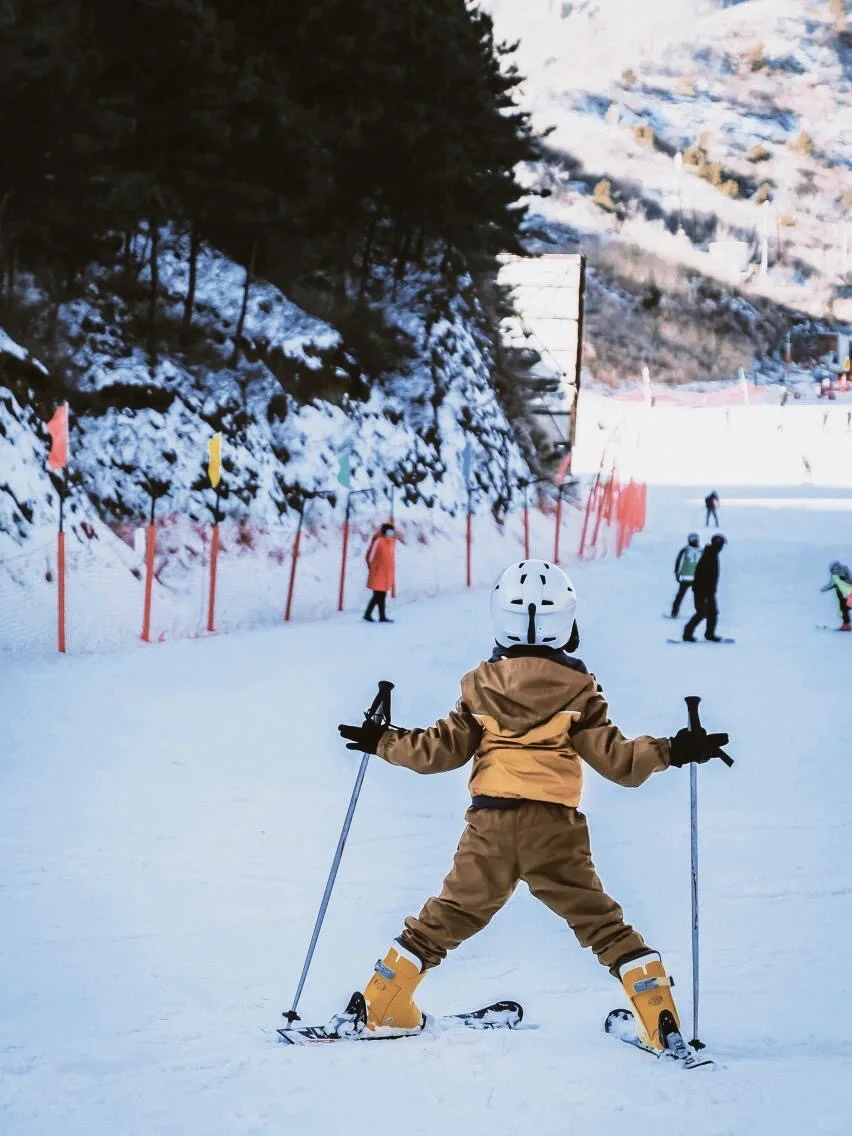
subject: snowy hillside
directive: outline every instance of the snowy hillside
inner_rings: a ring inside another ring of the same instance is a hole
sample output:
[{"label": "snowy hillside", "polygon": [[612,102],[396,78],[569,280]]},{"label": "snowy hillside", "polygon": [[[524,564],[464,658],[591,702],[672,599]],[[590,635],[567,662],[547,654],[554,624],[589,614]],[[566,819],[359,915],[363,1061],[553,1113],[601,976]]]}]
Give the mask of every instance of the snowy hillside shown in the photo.
[{"label": "snowy hillside", "polygon": [[[70,376],[68,395],[72,414],[72,483],[108,521],[147,517],[152,485],[165,510],[206,519],[210,511],[199,492],[205,480],[207,440],[218,430],[224,431],[224,513],[270,523],[294,507],[300,496],[335,491],[340,458],[349,451],[353,489],[375,488],[383,496],[395,485],[399,504],[424,503],[454,510],[464,496],[459,454],[468,440],[474,446],[474,484],[497,494],[526,468],[491,390],[487,340],[477,330],[476,302],[469,279],[447,291],[426,274],[411,276],[382,307],[382,320],[394,329],[401,361],[377,382],[369,375],[365,347],[353,349],[336,328],[308,315],[271,286],[258,280],[251,288],[239,355],[235,358],[235,337],[245,271],[207,248],[199,259],[196,307],[200,317],[194,350],[166,346],[153,367],[137,334],[138,311],[117,274],[94,273],[85,298],[60,305],[56,373]],[[159,317],[166,329],[178,324],[186,285],[186,243],[173,238],[164,248],[160,269],[165,311]],[[139,268],[139,286],[146,284],[147,268]]]},{"label": "snowy hillside", "polygon": [[[506,1034],[456,1034],[369,1045],[284,1049],[271,1033],[290,1003],[358,763],[336,736],[336,722],[357,719],[381,677],[396,680],[395,721],[426,724],[455,704],[459,676],[489,651],[486,592],[444,597],[409,608],[386,636],[352,618],[106,656],[0,665],[5,730],[0,772],[0,852],[5,867],[0,902],[0,1128],[5,1136],[270,1136],[279,1132],[328,1133],[497,1136],[544,1132],[784,1136],[802,1132],[846,1133],[852,1108],[849,968],[838,964],[838,948],[850,935],[848,825],[852,788],[842,717],[848,686],[848,638],[813,630],[834,615],[832,597],[818,594],[830,558],[848,554],[848,501],[824,490],[723,490],[722,629],[739,637],[736,647],[668,646],[662,612],[671,599],[671,563],[685,533],[700,522],[701,492],[673,488],[651,494],[648,530],[625,559],[577,569],[584,658],[601,679],[616,720],[629,732],[673,733],[685,720],[683,694],[701,693],[705,722],[731,731],[734,769],[714,763],[699,770],[701,853],[701,1033],[723,1067],[707,1075],[664,1068],[602,1034],[602,1018],[622,999],[615,982],[559,921],[520,887],[506,909],[423,983],[421,1005],[434,1014],[511,996],[524,1002],[529,1029]],[[360,985],[407,915],[438,888],[456,845],[467,798],[465,772],[422,778],[376,761],[370,767],[301,1009],[306,1020],[324,1021]],[[601,879],[671,966],[681,1010],[691,1022],[688,775],[674,769],[628,791],[588,774],[584,805]]]},{"label": "snowy hillside", "polygon": [[[44,424],[61,400],[70,403],[71,429],[66,514],[73,587],[101,597],[98,614],[78,627],[77,643],[112,645],[137,638],[142,550],[137,537],[153,510],[164,529],[157,565],[157,606],[170,635],[196,629],[200,582],[216,501],[207,479],[207,443],[217,430],[223,433],[223,549],[248,562],[255,608],[238,601],[230,625],[280,618],[282,558],[289,557],[300,509],[323,551],[302,583],[299,612],[329,610],[347,491],[338,476],[344,465],[351,481],[357,556],[377,523],[394,511],[413,540],[439,541],[467,504],[463,453],[467,447],[474,506],[504,510],[518,499],[518,483],[529,476],[522,430],[509,424],[492,387],[490,348],[472,281],[464,277],[447,286],[426,269],[392,285],[378,274],[373,287],[388,291],[381,304],[363,308],[360,327],[341,330],[307,313],[266,282],[252,282],[238,349],[236,343],[245,271],[207,246],[199,256],[195,324],[189,346],[180,337],[181,314],[187,285],[186,243],[166,232],[160,256],[160,353],[153,363],[138,332],[149,276],[141,255],[131,282],[116,271],[91,270],[84,296],[60,304],[49,317],[47,299],[31,286],[31,317],[52,347],[47,368],[3,332],[0,341],[0,643],[16,649],[46,649],[57,569],[53,557],[59,498],[46,468],[49,441]],[[431,560],[424,564],[412,594],[430,589]]]},{"label": "snowy hillside", "polygon": [[[659,336],[659,322],[677,324],[689,358],[695,336],[686,317],[677,312],[681,295],[691,301],[694,323],[700,326],[713,299],[711,284],[738,289],[770,317],[751,346],[722,320],[702,345],[705,370],[714,374],[720,349],[727,354],[727,337],[735,349],[725,361],[728,375],[768,350],[780,352],[785,329],[801,321],[801,314],[852,321],[852,246],[848,218],[852,200],[852,131],[848,110],[852,79],[852,34],[826,0],[743,0],[735,4],[705,0],[590,0],[582,2],[483,0],[500,36],[519,43],[517,63],[526,80],[523,94],[539,129],[552,128],[550,161],[528,171],[529,185],[550,188],[552,197],[533,204],[540,217],[537,231],[558,245],[581,246],[611,285],[633,280],[663,291],[662,311],[633,330],[636,354]],[[597,321],[588,336],[592,349],[618,330],[612,310],[608,322]],[[751,265],[743,275],[740,255],[729,241],[741,241]],[[663,353],[660,367],[675,378],[677,368]],[[765,272],[759,266],[764,236],[768,254]]]}]

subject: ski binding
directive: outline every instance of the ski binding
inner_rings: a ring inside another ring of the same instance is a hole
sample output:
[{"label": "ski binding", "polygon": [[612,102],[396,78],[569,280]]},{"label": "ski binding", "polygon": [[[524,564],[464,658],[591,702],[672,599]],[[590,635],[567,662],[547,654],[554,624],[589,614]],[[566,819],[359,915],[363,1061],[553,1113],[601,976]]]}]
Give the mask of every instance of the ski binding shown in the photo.
[{"label": "ski binding", "polygon": [[714,1061],[701,1050],[694,1049],[685,1042],[671,1014],[667,1011],[662,1012],[660,1025],[661,1033],[666,1043],[666,1050],[660,1050],[647,1045],[640,1040],[636,1032],[634,1015],[631,1011],[623,1009],[615,1009],[608,1014],[604,1026],[605,1032],[616,1038],[664,1061],[674,1061],[683,1069],[692,1069],[714,1066]]},{"label": "ski binding", "polygon": [[523,1007],[513,1000],[501,1001],[477,1010],[433,1018],[424,1014],[419,1028],[402,1030],[386,1029],[366,1030],[367,1011],[362,992],[354,992],[344,1012],[333,1016],[326,1026],[292,1026],[280,1028],[276,1031],[283,1042],[293,1045],[302,1045],[343,1041],[363,1041],[396,1039],[420,1035],[425,1032],[459,1025],[469,1028],[483,1030],[516,1028],[523,1020]]}]

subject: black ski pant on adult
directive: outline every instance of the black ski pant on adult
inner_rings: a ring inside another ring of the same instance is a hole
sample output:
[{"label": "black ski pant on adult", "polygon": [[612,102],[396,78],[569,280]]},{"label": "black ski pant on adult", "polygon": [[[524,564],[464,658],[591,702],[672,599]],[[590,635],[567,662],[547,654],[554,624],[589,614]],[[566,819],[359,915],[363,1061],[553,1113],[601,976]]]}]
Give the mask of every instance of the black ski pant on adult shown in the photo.
[{"label": "black ski pant on adult", "polygon": [[706,516],[705,527],[709,527],[711,518],[715,521],[715,527],[719,528],[719,522],[718,515],[715,508],[707,507],[706,512]]},{"label": "black ski pant on adult", "polygon": [[706,619],[705,638],[711,638],[715,636],[718,617],[718,610],[715,595],[704,595],[694,594],[696,613],[685,626],[683,634],[684,638],[693,638],[698,625]]},{"label": "black ski pant on adult", "polygon": [[373,613],[378,607],[379,617],[380,621],[387,621],[386,610],[386,591],[373,591],[372,595],[364,614],[364,618],[371,621]]},{"label": "black ski pant on adult", "polygon": [[677,594],[672,604],[671,613],[673,618],[678,616],[681,604],[687,593],[693,586],[693,580],[680,580]]}]

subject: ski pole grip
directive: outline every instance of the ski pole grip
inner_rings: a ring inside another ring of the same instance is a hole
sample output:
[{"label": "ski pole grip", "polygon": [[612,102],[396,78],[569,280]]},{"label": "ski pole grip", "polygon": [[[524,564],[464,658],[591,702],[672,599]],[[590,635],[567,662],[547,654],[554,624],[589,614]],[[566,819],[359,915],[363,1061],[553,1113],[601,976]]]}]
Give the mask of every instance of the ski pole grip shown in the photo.
[{"label": "ski pole grip", "polygon": [[365,713],[365,719],[377,722],[385,721],[388,725],[391,720],[391,692],[394,687],[392,682],[382,679],[378,684],[378,691],[369,710]]},{"label": "ski pole grip", "polygon": [[[685,700],[688,710],[689,726],[690,732],[699,732],[702,728],[698,709],[701,699],[697,696],[687,696]],[[717,755],[729,767],[733,767],[734,761],[723,751],[719,751]]]},{"label": "ski pole grip", "polygon": [[701,725],[698,708],[701,700],[699,696],[686,696],[685,699],[688,711],[689,729],[692,732],[697,732],[701,730]]}]

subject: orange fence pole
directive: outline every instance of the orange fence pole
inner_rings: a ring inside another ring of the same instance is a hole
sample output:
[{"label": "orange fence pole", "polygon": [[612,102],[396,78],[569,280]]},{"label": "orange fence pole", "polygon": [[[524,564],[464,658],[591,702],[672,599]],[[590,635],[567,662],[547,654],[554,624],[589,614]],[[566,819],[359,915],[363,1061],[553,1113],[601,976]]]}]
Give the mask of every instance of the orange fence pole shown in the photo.
[{"label": "orange fence pole", "polygon": [[[390,502],[389,523],[395,526],[394,508],[395,486],[392,484],[389,492]],[[395,562],[394,565],[394,572],[391,590],[391,596],[393,599],[397,598],[397,587],[395,567]]]},{"label": "orange fence pole", "polygon": [[215,610],[217,575],[217,567],[219,548],[219,526],[218,521],[212,526],[210,564],[210,577],[208,603],[208,610],[207,631],[212,633],[215,629]]},{"label": "orange fence pole", "polygon": [[345,577],[349,538],[350,526],[350,518],[351,492],[347,496],[347,503],[342,535],[342,547],[338,602],[338,612],[344,611],[345,587]]},{"label": "orange fence pole", "polygon": [[471,571],[471,548],[473,548],[474,538],[474,526],[473,513],[470,512],[470,504],[468,501],[467,514],[467,525],[465,537],[466,554],[465,555],[467,586],[470,587],[471,579],[473,579],[473,571]]},{"label": "orange fence pole", "polygon": [[578,551],[578,557],[582,558],[585,551],[585,544],[590,517],[595,505],[600,483],[600,471],[596,477],[587,499],[585,512]]},{"label": "orange fence pole", "polygon": [[294,539],[291,557],[291,567],[290,571],[286,604],[284,617],[285,621],[289,621],[291,617],[294,588],[298,561],[300,552],[301,536],[304,513],[304,500],[302,500],[297,527]]},{"label": "orange fence pole", "polygon": [[57,538],[57,645],[59,653],[66,653],[66,554],[64,523],[64,501],[67,490],[67,474],[63,485],[57,482],[57,487],[59,498],[59,520]]},{"label": "orange fence pole", "polygon": [[560,542],[563,498],[562,493],[562,485],[560,484],[558,488],[558,494],[555,517],[554,552],[554,563],[558,565],[560,561]]},{"label": "orange fence pole", "polygon": [[150,642],[152,595],[156,539],[156,528],[153,518],[146,528],[145,567],[146,572],[144,589],[143,620],[141,638],[144,642]]},{"label": "orange fence pole", "polygon": [[594,530],[592,535],[591,546],[594,551],[596,547],[601,524],[604,514],[610,510],[611,505],[612,483],[612,478],[606,484],[599,496],[599,500]]},{"label": "orange fence pole", "polygon": [[58,587],[57,596],[58,612],[57,629],[58,653],[66,653],[66,570],[65,547],[65,535],[64,530],[60,528],[57,535],[57,565]]}]

